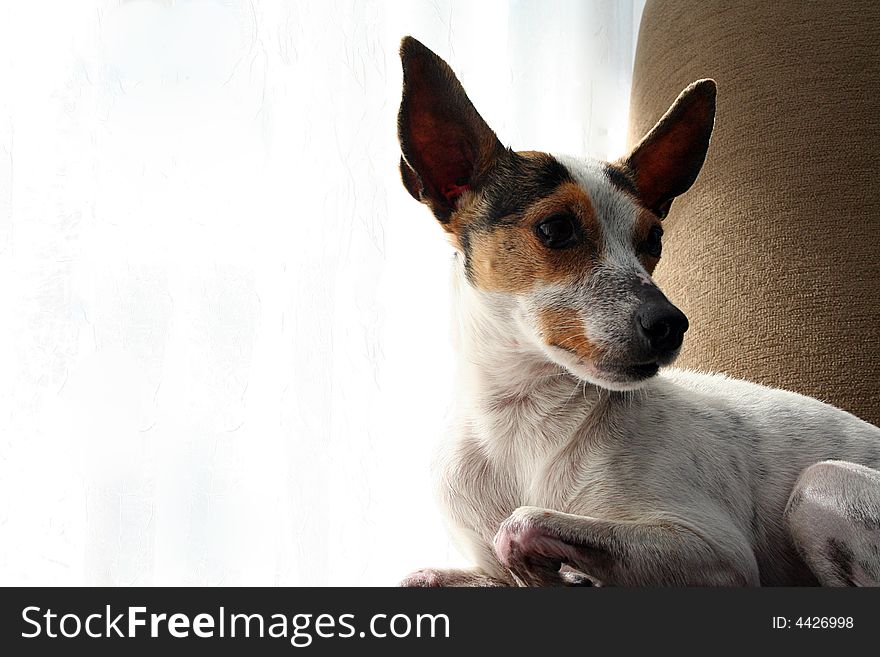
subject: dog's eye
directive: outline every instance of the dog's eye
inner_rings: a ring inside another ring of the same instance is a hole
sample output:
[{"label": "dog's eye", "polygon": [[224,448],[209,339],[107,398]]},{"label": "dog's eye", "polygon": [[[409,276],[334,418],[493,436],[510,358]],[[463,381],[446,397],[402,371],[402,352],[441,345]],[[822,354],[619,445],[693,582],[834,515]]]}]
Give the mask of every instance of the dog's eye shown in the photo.
[{"label": "dog's eye", "polygon": [[662,249],[662,242],[661,240],[663,233],[661,226],[655,225],[651,229],[645,242],[644,243],[642,248],[644,252],[653,257],[658,259],[661,255]]},{"label": "dog's eye", "polygon": [[565,248],[571,245],[575,242],[575,227],[572,217],[565,215],[554,215],[540,222],[536,227],[536,233],[543,243],[550,248],[557,249]]}]

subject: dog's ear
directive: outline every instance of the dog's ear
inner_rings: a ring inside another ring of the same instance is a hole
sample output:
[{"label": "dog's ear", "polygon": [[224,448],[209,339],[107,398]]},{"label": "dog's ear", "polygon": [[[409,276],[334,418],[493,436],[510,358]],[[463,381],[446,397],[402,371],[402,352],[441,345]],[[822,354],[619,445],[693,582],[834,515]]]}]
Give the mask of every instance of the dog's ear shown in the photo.
[{"label": "dog's ear", "polygon": [[439,57],[414,38],[406,36],[402,41],[400,51],[403,68],[403,93],[398,119],[398,134],[402,152],[400,166],[403,184],[413,197],[429,206],[440,221],[446,223],[457,208],[462,194],[476,188],[497,157],[506,151],[495,134],[479,115],[450,67]]},{"label": "dog's ear", "polygon": [[704,162],[714,124],[716,91],[715,81],[704,79],[693,83],[683,91],[660,120],[635,147],[623,163],[633,175],[640,199],[645,206],[662,218],[666,216],[673,199],[687,191],[694,182]]}]

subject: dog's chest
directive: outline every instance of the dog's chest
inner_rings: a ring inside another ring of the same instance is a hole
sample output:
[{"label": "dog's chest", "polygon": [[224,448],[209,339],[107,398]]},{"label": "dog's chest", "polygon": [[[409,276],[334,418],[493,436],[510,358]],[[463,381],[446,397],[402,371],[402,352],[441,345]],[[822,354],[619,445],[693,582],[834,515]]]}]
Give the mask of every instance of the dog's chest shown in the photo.
[{"label": "dog's chest", "polygon": [[483,539],[491,539],[498,527],[517,507],[527,505],[570,511],[575,503],[580,509],[591,501],[583,486],[592,478],[593,464],[603,458],[593,447],[584,420],[587,414],[582,405],[566,404],[553,408],[550,414],[541,402],[509,404],[492,412],[470,417],[454,441],[452,449],[446,454],[443,481],[446,492],[442,495],[454,522],[480,534]]}]

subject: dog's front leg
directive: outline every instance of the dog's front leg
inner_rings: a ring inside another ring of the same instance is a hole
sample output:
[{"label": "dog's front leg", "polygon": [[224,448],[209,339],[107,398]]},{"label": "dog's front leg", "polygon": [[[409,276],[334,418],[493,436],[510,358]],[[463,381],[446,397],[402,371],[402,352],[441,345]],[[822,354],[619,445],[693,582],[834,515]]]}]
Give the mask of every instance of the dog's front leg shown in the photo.
[{"label": "dog's front leg", "polygon": [[444,569],[426,568],[413,572],[400,582],[400,586],[405,587],[505,587],[510,586],[514,583],[500,580],[484,574],[475,569]]},{"label": "dog's front leg", "polygon": [[500,562],[521,585],[532,586],[566,585],[560,569],[564,564],[587,574],[601,585],[624,586],[750,586],[759,584],[758,567],[747,545],[737,546],[742,549],[726,549],[708,542],[692,529],[673,522],[614,522],[531,507],[519,507],[502,525],[495,538],[495,551]]}]

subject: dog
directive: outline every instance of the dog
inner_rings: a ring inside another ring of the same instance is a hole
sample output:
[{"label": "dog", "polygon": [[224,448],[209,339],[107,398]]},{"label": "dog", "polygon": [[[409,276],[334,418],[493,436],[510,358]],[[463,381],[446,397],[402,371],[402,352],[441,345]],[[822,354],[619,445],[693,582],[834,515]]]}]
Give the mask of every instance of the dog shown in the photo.
[{"label": "dog", "polygon": [[691,188],[704,161],[714,125],[716,84],[709,79],[693,82],[626,158],[611,163],[505,148],[476,110],[449,65],[418,41],[408,36],[402,40],[403,91],[398,120],[402,184],[415,199],[428,206],[453,245],[454,342],[458,353],[456,421],[437,464],[437,493],[454,540],[475,565],[473,569],[423,569],[401,581],[404,586],[644,586],[879,585],[880,574],[880,429],[816,399],[723,376],[667,369],[679,353],[689,321],[660,291],[651,276],[662,252],[662,223],[674,199]]}]

